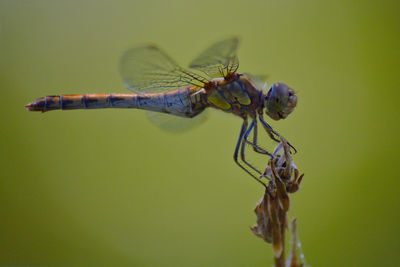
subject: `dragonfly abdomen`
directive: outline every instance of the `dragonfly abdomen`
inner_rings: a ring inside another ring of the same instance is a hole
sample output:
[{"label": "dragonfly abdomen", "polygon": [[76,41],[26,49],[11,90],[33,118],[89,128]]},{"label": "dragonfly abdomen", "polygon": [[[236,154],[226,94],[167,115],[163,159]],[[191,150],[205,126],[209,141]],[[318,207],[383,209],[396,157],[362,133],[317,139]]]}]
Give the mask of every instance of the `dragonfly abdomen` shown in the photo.
[{"label": "dragonfly abdomen", "polygon": [[92,109],[105,108],[128,108],[141,109],[171,114],[184,117],[193,117],[202,111],[206,106],[201,96],[193,94],[199,89],[189,87],[163,93],[141,94],[92,94],[70,95],[64,95],[48,96],[40,98],[24,107],[31,111],[39,111],[44,112],[54,110]]},{"label": "dragonfly abdomen", "polygon": [[79,94],[75,95],[62,95],[48,96],[40,98],[33,102],[25,106],[29,111],[39,111],[44,112],[54,110],[61,110],[84,109],[109,108],[136,108],[136,95],[132,94]]}]

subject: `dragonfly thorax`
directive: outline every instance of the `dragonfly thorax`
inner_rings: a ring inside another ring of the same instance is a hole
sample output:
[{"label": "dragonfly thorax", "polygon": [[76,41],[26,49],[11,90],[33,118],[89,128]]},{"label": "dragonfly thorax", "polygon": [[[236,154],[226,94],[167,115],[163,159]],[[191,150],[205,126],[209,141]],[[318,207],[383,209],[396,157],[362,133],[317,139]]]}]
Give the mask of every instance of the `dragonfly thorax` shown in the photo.
[{"label": "dragonfly thorax", "polygon": [[249,114],[256,114],[256,110],[262,107],[261,97],[262,93],[260,90],[256,89],[252,82],[245,75],[239,74],[234,74],[227,79],[226,77],[213,78],[208,85],[213,85],[213,87],[205,88],[207,95],[207,100],[210,106],[228,112],[230,112],[241,117],[245,117]]}]

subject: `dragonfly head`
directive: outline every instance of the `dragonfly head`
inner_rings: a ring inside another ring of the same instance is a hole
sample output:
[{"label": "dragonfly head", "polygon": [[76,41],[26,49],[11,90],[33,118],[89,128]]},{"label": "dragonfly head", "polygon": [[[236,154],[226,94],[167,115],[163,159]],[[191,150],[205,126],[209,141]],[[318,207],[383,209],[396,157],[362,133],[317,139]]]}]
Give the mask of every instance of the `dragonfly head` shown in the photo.
[{"label": "dragonfly head", "polygon": [[282,83],[278,82],[273,84],[266,95],[265,100],[266,114],[274,120],[278,120],[286,118],[294,109],[297,103],[297,97],[295,94],[294,90],[290,88],[286,85]]}]

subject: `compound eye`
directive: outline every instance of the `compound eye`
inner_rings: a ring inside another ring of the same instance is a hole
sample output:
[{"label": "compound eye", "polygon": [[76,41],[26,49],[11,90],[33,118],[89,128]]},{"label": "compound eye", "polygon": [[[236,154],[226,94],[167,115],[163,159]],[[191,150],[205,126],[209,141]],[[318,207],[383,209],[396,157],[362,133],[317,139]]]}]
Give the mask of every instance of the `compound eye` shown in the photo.
[{"label": "compound eye", "polygon": [[293,96],[293,93],[289,91],[289,97]]}]

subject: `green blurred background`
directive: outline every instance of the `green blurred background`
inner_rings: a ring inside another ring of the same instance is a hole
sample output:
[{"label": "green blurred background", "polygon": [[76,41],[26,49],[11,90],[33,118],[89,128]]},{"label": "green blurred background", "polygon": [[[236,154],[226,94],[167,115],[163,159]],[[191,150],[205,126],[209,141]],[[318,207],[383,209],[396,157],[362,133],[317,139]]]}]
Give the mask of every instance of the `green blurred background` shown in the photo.
[{"label": "green blurred background", "polygon": [[[0,265],[183,266],[271,266],[272,260],[271,247],[252,234],[248,227],[255,222],[253,209],[264,191],[233,163],[232,155],[241,120],[213,110],[208,121],[195,129],[179,135],[161,131],[147,120],[144,112],[136,110],[108,110],[30,113],[23,108],[26,103],[46,95],[80,93],[125,93],[118,72],[118,62],[122,52],[134,45],[150,42],[159,44],[183,66],[213,42],[235,34],[242,39],[239,55],[242,71],[269,75],[268,82],[283,81],[297,90],[299,102],[296,111],[285,121],[271,122],[272,126],[293,143],[299,151],[294,159],[301,171],[306,173],[301,190],[292,196],[291,216],[298,217],[300,239],[307,262],[313,266],[398,266],[400,243],[399,211],[400,195],[399,147],[400,21],[398,1],[213,1],[209,0],[197,1],[5,1],[0,2],[0,65],[1,115],[0,142]],[[267,160],[256,158],[258,165],[263,167]],[[264,143],[272,149],[273,144],[265,137]]]}]

